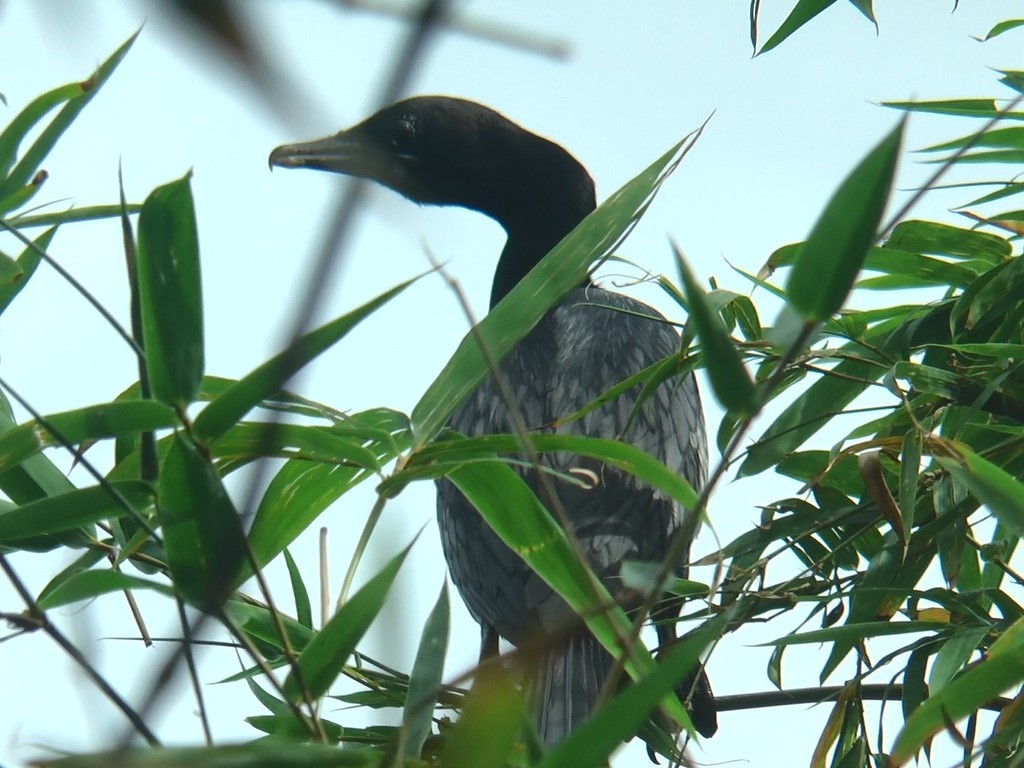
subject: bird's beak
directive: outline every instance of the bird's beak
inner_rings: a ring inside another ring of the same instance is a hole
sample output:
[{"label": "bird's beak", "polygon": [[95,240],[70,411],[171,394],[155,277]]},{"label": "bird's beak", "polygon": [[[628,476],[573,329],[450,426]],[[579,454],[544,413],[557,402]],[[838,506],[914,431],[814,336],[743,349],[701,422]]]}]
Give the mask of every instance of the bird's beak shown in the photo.
[{"label": "bird's beak", "polygon": [[368,156],[367,148],[344,131],[325,138],[306,142],[279,146],[272,151],[269,157],[269,165],[271,169],[275,166],[287,168],[309,168],[334,172],[349,175],[365,175]]}]

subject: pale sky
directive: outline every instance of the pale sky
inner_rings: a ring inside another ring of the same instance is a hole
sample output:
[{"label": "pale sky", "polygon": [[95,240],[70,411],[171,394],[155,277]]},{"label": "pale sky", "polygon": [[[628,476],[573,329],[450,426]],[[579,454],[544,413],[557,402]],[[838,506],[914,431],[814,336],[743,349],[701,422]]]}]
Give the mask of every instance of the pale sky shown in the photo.
[{"label": "pale sky", "polygon": [[[1021,12],[1018,2],[950,5],[929,0],[879,0],[880,35],[850,4],[838,3],[773,52],[751,59],[745,2],[634,3],[523,2],[460,4],[464,16],[528,31],[567,43],[570,56],[560,61],[446,32],[433,41],[414,78],[409,93],[442,93],[478,100],[565,146],[590,169],[602,200],[713,113],[706,130],[620,253],[655,273],[674,275],[667,235],[680,244],[698,275],[743,293],[750,288],[728,265],[754,273],[777,246],[802,239],[839,181],[900,116],[878,101],[1009,95],[990,68],[1021,69],[1019,34],[981,44],[970,38]],[[367,116],[404,34],[401,24],[385,16],[339,11],[326,1],[254,4],[266,48],[304,92],[295,103],[309,105],[280,120],[244,82],[153,3],[16,0],[0,5],[0,121],[5,122],[43,90],[84,77],[145,21],[142,34],[122,65],[44,165],[51,175],[36,202],[70,200],[79,205],[116,202],[119,161],[130,201],[192,169],[202,246],[207,373],[238,378],[277,351],[341,181],[324,174],[267,171],[266,156],[278,144],[325,135]],[[93,310],[44,266],[0,322],[2,374],[46,414],[109,400],[134,380],[134,358]],[[467,330],[460,307],[439,279],[428,277],[407,291],[311,367],[294,385],[304,395],[343,410],[386,405],[408,412]],[[426,268],[425,245],[458,277],[479,316],[486,311],[491,275],[504,235],[491,221],[466,211],[419,208],[381,190],[370,195],[319,320],[327,320]],[[20,766],[44,747],[74,750],[103,749],[122,728],[121,717],[39,633],[0,644],[0,766]],[[377,628],[367,647],[406,670],[422,625],[445,576],[434,520],[433,485],[419,484],[388,505],[374,553],[389,558],[427,525],[398,579],[389,625]],[[806,763],[829,710],[790,707],[720,716],[720,731],[693,752],[700,762],[771,767]],[[167,649],[101,638],[134,633],[122,598],[116,596],[55,614],[121,691],[138,698]],[[105,222],[65,227],[50,251],[119,317],[128,320],[119,226]],[[708,671],[719,695],[769,689],[765,671],[770,649],[753,646],[791,629],[796,618],[730,636],[714,653]],[[791,483],[769,476],[725,485],[711,499],[710,518],[725,543],[758,521],[758,505],[797,491]],[[368,483],[317,521],[330,528],[332,584],[336,590],[373,495]],[[226,741],[257,737],[241,719],[263,712],[242,685],[206,687],[216,738]],[[479,632],[458,599],[453,598],[453,637],[446,670],[449,679],[473,665]],[[202,734],[184,686],[156,725],[169,744],[199,743]],[[907,133],[908,150],[966,133],[975,125],[943,118],[913,117]],[[816,685],[822,654],[789,650],[783,672],[786,686]],[[20,555],[11,561],[36,592],[65,564],[57,556]],[[233,652],[211,651],[203,656],[202,680],[211,683],[238,670]],[[142,595],[153,635],[176,633],[168,602]],[[317,580],[316,525],[293,550],[312,590]],[[914,215],[956,221],[945,209],[967,198],[946,193],[927,198]],[[913,188],[931,171],[907,154],[898,172],[898,188]],[[681,315],[656,289],[646,285],[631,292],[677,318]],[[774,28],[793,2],[764,2],[763,33]],[[23,609],[5,581],[0,584],[0,611]],[[644,751],[633,745],[615,765],[645,765]],[[282,567],[271,569],[285,608],[291,606]],[[707,391],[709,433],[714,435],[720,415]],[[324,716],[345,723],[352,715],[327,704]],[[695,548],[699,555],[717,546],[706,532]]]}]

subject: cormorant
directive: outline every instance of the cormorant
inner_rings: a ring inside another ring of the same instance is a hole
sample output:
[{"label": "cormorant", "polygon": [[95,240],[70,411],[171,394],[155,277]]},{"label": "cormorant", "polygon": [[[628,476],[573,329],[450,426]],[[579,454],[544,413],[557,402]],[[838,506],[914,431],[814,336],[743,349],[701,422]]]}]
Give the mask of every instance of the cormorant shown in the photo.
[{"label": "cormorant", "polygon": [[[594,183],[585,168],[561,146],[526,130],[487,106],[452,97],[427,96],[408,99],[385,108],[353,127],[321,140],[279,147],[270,154],[270,165],[319,169],[371,179],[421,204],[462,206],[486,214],[504,227],[508,237],[496,267],[490,303],[494,307],[553,247],[595,208]],[[497,650],[497,634],[518,646],[547,636],[570,638],[545,651],[533,679],[537,728],[545,743],[554,744],[591,713],[614,661],[564,602],[503,543],[452,483],[438,480],[438,522],[451,577],[483,632],[483,655]],[[623,295],[605,290],[587,280],[546,314],[498,366],[529,428],[544,429],[578,410],[641,369],[679,351],[679,335],[654,309]],[[556,493],[589,564],[614,594],[623,560],[660,562],[687,512],[676,503],[620,471],[572,456],[548,455],[541,458],[562,473],[580,467],[591,469],[598,481],[591,489],[555,481]],[[707,475],[707,452],[704,420],[694,377],[662,383],[634,414],[639,387],[558,428],[561,433],[622,439],[655,456],[699,489]],[[512,433],[514,429],[497,385],[489,376],[452,415],[450,427],[466,435]],[[699,668],[678,690],[689,701],[695,728],[708,737],[717,729],[714,699],[706,677]],[[654,613],[661,647],[673,643],[680,601],[664,601]],[[535,473],[521,470],[543,501]],[[687,574],[688,553],[676,572]]]}]

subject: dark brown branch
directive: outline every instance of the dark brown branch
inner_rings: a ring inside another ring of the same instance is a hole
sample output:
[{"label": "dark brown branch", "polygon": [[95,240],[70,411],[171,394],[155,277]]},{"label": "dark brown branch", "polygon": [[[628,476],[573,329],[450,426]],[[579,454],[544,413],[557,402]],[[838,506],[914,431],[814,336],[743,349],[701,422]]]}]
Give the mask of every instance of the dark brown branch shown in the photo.
[{"label": "dark brown branch", "polygon": [[[828,703],[837,699],[844,686],[824,686],[759,692],[716,696],[716,706],[719,712],[736,711],[782,706]],[[867,701],[900,701],[903,696],[903,685],[865,684],[859,688],[859,699]],[[997,697],[982,705],[981,709],[999,712],[1012,702],[1007,697]]]}]

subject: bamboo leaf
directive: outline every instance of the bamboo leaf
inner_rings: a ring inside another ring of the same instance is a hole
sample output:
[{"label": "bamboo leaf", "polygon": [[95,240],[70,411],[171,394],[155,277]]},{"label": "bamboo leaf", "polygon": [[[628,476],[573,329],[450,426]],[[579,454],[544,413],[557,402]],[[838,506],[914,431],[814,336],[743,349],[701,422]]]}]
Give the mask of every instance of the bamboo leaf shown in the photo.
[{"label": "bamboo leaf", "polygon": [[204,608],[219,606],[229,595],[239,575],[243,559],[243,535],[238,515],[215,469],[193,444],[179,434],[174,436],[172,443],[160,466],[158,507],[167,562],[176,588],[188,603]]},{"label": "bamboo leaf", "polygon": [[433,608],[425,623],[409,680],[409,685],[404,707],[403,724],[405,731],[405,754],[411,758],[419,757],[425,742],[430,733],[436,701],[440,692],[445,659],[448,645],[450,617],[447,582],[445,583]]},{"label": "bamboo leaf", "polygon": [[732,414],[747,415],[753,412],[756,406],[756,395],[754,385],[732,340],[719,318],[712,311],[678,248],[673,244],[673,248],[689,308],[689,318],[701,343],[703,356],[714,393],[723,407]]},{"label": "bamboo leaf", "polygon": [[285,384],[299,370],[343,338],[353,328],[379,308],[398,295],[419,278],[406,281],[325,325],[302,336],[291,349],[281,353],[248,374],[217,397],[195,418],[194,427],[197,438],[203,441],[211,441],[221,436],[263,400],[277,395]]},{"label": "bamboo leaf", "polygon": [[775,48],[812,19],[833,4],[836,0],[798,0],[787,17],[780,26],[762,46],[756,55],[760,55]]},{"label": "bamboo leaf", "polygon": [[[103,487],[96,486],[63,493],[9,509],[0,515],[0,544],[16,544],[19,539],[66,531],[123,515],[124,509],[117,500]],[[153,489],[147,484],[137,481],[113,482],[112,487],[138,511],[144,513],[151,508],[154,500]]]},{"label": "bamboo leaf", "polygon": [[823,323],[841,308],[875,239],[891,188],[902,139],[903,125],[901,121],[861,162],[842,183],[830,200],[798,254],[786,286],[788,302],[806,320]]},{"label": "bamboo leaf", "polygon": [[284,682],[284,692],[294,702],[302,702],[304,690],[315,700],[325,694],[341,672],[359,642],[381,609],[400,568],[412,545],[410,544],[349,599],[313,638],[297,659],[297,664],[302,683],[293,669]]},{"label": "bamboo leaf", "polygon": [[195,399],[202,381],[204,362],[202,296],[198,237],[189,174],[181,179],[158,188],[147,197],[139,217],[137,258],[140,303],[145,356],[153,397],[181,410]]}]

